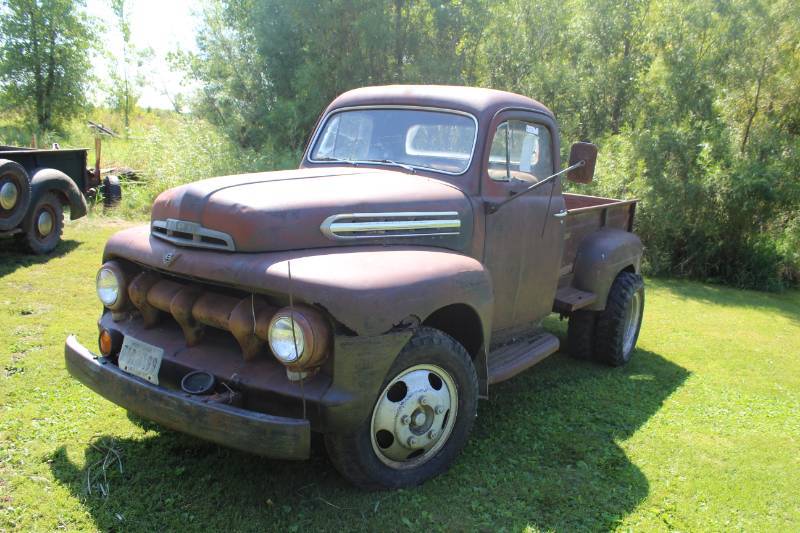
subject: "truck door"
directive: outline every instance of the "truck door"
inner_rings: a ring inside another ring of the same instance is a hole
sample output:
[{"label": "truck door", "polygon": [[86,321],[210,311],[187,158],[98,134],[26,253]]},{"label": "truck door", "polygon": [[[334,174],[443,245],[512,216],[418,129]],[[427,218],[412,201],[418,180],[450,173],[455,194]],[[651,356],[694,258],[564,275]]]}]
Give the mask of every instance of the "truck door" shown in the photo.
[{"label": "truck door", "polygon": [[[559,179],[508,203],[495,213],[486,215],[486,237],[484,247],[484,261],[492,276],[495,297],[494,330],[501,330],[538,322],[551,311],[557,284],[562,251],[564,226],[556,215],[563,211],[565,207]],[[529,112],[509,111],[499,113],[492,122],[483,164],[481,181],[484,201],[498,202],[520,193],[533,184],[551,175],[561,167],[556,124],[547,116]]]}]

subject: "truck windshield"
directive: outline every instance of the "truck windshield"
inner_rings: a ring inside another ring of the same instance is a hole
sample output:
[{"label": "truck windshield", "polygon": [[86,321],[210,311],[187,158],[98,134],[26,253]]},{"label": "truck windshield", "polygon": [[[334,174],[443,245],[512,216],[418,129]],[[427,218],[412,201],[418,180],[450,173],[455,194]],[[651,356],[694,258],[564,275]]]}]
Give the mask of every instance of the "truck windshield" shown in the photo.
[{"label": "truck windshield", "polygon": [[451,112],[400,108],[374,109],[370,108],[335,112],[326,120],[311,152],[310,161],[317,162],[382,163],[405,167],[428,169],[451,174],[460,174],[466,171],[471,160],[476,138],[476,123],[472,117]]}]

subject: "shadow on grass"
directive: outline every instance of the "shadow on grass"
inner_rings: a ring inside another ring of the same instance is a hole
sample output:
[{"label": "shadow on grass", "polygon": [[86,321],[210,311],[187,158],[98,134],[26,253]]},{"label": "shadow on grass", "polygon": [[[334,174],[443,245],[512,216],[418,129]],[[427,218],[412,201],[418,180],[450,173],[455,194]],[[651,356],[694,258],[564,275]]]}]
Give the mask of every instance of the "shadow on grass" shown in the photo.
[{"label": "shadow on grass", "polygon": [[0,278],[10,274],[20,268],[47,263],[51,259],[65,255],[77,248],[80,242],[73,240],[62,240],[52,253],[44,255],[37,255],[26,252],[21,246],[17,244],[13,238],[0,239]]},{"label": "shadow on grass", "polygon": [[[657,412],[667,397],[686,380],[689,372],[656,354],[639,350],[628,367],[614,369],[571,360],[560,354],[549,358],[538,367],[492,389],[492,401],[482,403],[471,439],[451,470],[415,489],[371,494],[356,490],[340,478],[328,461],[319,442],[314,443],[311,460],[297,463],[267,460],[223,448],[144,424],[142,438],[115,439],[107,435],[84,449],[85,467],[72,461],[63,446],[49,456],[52,472],[83,504],[100,529],[149,530],[368,530],[429,529],[464,530],[532,527],[560,531],[610,529],[646,497],[650,488],[647,479],[619,445]],[[107,471],[110,495],[87,494],[87,476],[94,477],[103,458],[102,449],[112,445],[122,453],[123,473],[112,467]]]},{"label": "shadow on grass", "polygon": [[653,287],[667,291],[679,298],[686,300],[691,300],[718,306],[733,307],[740,309],[747,309],[764,310],[781,315],[793,322],[800,322],[800,292],[796,290],[788,290],[781,293],[774,293],[751,290],[738,289],[725,286],[691,281],[660,278],[647,280]]}]

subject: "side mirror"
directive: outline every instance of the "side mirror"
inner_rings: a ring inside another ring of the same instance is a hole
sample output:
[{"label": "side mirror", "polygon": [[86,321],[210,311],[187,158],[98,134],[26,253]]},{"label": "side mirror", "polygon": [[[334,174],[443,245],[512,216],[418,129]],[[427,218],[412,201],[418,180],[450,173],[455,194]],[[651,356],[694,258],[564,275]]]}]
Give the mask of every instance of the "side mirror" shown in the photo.
[{"label": "side mirror", "polygon": [[569,162],[569,166],[574,165],[584,160],[584,165],[567,172],[567,179],[577,183],[587,184],[592,182],[594,173],[598,150],[597,146],[591,143],[581,142],[575,142],[571,148]]}]

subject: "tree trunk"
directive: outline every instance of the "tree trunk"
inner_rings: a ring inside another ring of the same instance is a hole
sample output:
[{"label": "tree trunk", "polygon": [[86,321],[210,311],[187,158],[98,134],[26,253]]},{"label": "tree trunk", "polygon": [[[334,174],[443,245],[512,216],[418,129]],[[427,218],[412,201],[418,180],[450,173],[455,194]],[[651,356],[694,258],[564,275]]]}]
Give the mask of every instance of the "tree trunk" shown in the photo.
[{"label": "tree trunk", "polygon": [[628,92],[626,84],[630,75],[628,64],[630,54],[631,42],[630,38],[626,36],[624,40],[624,44],[622,64],[623,72],[622,79],[618,80],[619,85],[616,92],[612,108],[611,119],[611,129],[613,134],[616,135],[620,132],[624,102]]},{"label": "tree trunk", "polygon": [[51,26],[49,35],[47,52],[48,56],[48,64],[47,77],[45,82],[44,101],[44,120],[41,126],[44,129],[50,129],[52,117],[52,99],[56,81],[56,31]]},{"label": "tree trunk", "polygon": [[767,64],[767,56],[765,55],[759,75],[757,79],[756,90],[752,109],[749,115],[746,125],[740,149],[740,154],[744,154],[749,137],[753,121],[758,111],[758,106],[762,84]]},{"label": "tree trunk", "polygon": [[36,112],[37,125],[40,130],[44,128],[43,122],[45,122],[43,111],[45,102],[43,76],[43,67],[40,49],[38,19],[38,12],[34,3],[27,13],[30,21],[30,36],[33,54],[31,60],[34,73],[35,114]]},{"label": "tree trunk", "polygon": [[405,36],[405,30],[402,18],[403,18],[402,11],[405,0],[395,0],[394,4],[395,16],[395,49],[394,53],[395,57],[395,76],[397,81],[402,80],[402,69],[404,60]]}]

